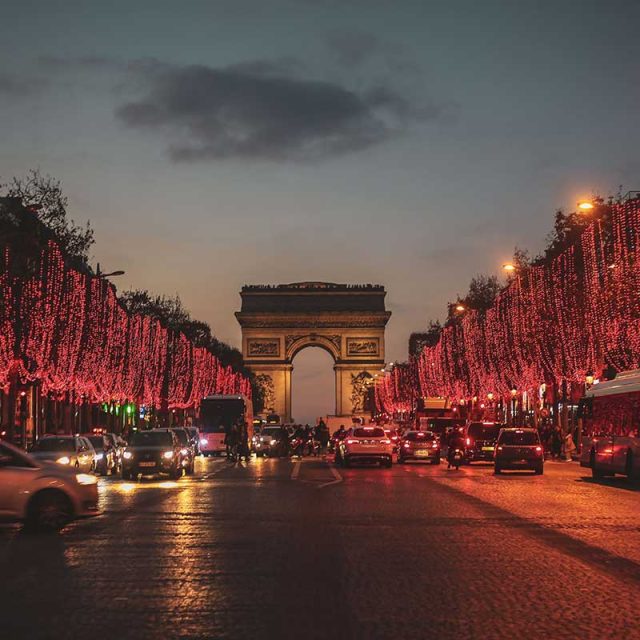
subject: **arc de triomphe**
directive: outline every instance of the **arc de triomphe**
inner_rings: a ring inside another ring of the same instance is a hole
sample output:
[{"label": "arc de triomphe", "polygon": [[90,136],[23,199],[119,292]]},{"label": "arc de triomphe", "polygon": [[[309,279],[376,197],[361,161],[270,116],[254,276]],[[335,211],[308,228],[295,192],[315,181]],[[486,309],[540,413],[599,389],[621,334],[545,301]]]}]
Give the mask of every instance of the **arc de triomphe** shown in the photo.
[{"label": "arc de triomphe", "polygon": [[306,347],[320,347],[329,352],[334,360],[336,403],[335,414],[339,416],[352,416],[363,412],[367,382],[384,366],[384,343],[385,327],[392,313],[385,309],[385,288],[379,285],[352,285],[317,282],[306,282],[278,285],[245,285],[240,293],[242,300],[241,310],[235,314],[242,329],[242,348],[245,364],[257,375],[261,377],[268,390],[266,409],[272,409],[285,421],[291,421],[291,387],[292,361],[297,353]]}]

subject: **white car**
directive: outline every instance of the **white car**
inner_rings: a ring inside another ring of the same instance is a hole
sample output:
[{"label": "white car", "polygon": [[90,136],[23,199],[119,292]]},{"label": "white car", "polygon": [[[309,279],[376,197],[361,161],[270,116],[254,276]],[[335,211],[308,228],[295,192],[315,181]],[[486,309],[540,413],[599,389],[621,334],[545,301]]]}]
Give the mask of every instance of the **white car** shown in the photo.
[{"label": "white car", "polygon": [[32,457],[41,461],[50,461],[73,468],[79,472],[93,472],[96,468],[96,452],[88,438],[77,435],[44,435],[34,444],[30,451]]},{"label": "white car", "polygon": [[392,467],[393,443],[385,433],[383,428],[375,426],[364,426],[351,428],[345,437],[338,445],[338,449],[336,453],[336,462],[348,467],[354,462],[380,463],[387,467]]},{"label": "white car", "polygon": [[52,462],[42,461],[5,442],[0,441],[0,521],[24,522],[29,528],[55,531],[59,530],[75,518],[99,515],[97,479],[94,475],[79,472],[75,469]]}]

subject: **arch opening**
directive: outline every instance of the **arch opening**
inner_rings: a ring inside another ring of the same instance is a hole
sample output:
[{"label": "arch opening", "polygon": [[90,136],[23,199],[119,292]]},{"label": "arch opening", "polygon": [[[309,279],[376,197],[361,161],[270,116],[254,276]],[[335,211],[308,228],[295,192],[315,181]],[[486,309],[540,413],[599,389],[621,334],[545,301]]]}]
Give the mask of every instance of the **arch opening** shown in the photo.
[{"label": "arch opening", "polygon": [[293,357],[292,386],[292,417],[295,422],[314,425],[318,417],[335,413],[335,383],[334,360],[329,350],[320,345],[306,345],[296,351]]}]

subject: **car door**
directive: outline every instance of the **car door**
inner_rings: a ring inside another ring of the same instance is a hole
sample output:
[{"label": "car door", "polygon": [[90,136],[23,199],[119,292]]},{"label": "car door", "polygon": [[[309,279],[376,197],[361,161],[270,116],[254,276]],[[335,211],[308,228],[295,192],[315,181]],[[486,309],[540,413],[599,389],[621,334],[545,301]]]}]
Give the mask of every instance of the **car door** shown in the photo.
[{"label": "car door", "polygon": [[0,519],[14,519],[23,516],[25,503],[30,493],[29,488],[38,470],[27,458],[23,457],[0,444]]}]

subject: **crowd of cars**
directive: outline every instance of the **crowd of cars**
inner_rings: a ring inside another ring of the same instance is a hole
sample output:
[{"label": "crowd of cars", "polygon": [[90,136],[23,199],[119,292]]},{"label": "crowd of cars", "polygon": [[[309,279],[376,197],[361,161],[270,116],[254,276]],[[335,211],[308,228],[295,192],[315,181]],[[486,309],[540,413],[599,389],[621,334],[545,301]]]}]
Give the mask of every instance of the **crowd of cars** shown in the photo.
[{"label": "crowd of cars", "polygon": [[433,423],[434,430],[410,430],[388,429],[376,425],[363,426],[359,425],[335,434],[332,439],[336,465],[349,466],[358,463],[377,463],[389,467],[393,464],[394,454],[399,465],[411,462],[427,462],[434,465],[440,464],[442,458],[448,455],[449,449],[455,446],[461,457],[460,463],[469,464],[479,461],[493,464],[495,473],[500,474],[505,470],[527,469],[542,475],[544,467],[544,451],[537,429],[508,427],[499,423],[484,421],[475,421],[462,425],[443,420]]},{"label": "crowd of cars", "polygon": [[97,476],[119,476],[126,480],[136,479],[140,475],[167,476],[174,479],[193,474],[200,443],[198,430],[193,427],[175,427],[165,429],[135,430],[127,443],[120,435],[98,430],[89,434],[59,435],[44,434],[26,452],[0,439],[0,521],[20,521],[30,528],[41,530],[58,530],[72,519],[99,514]]}]

